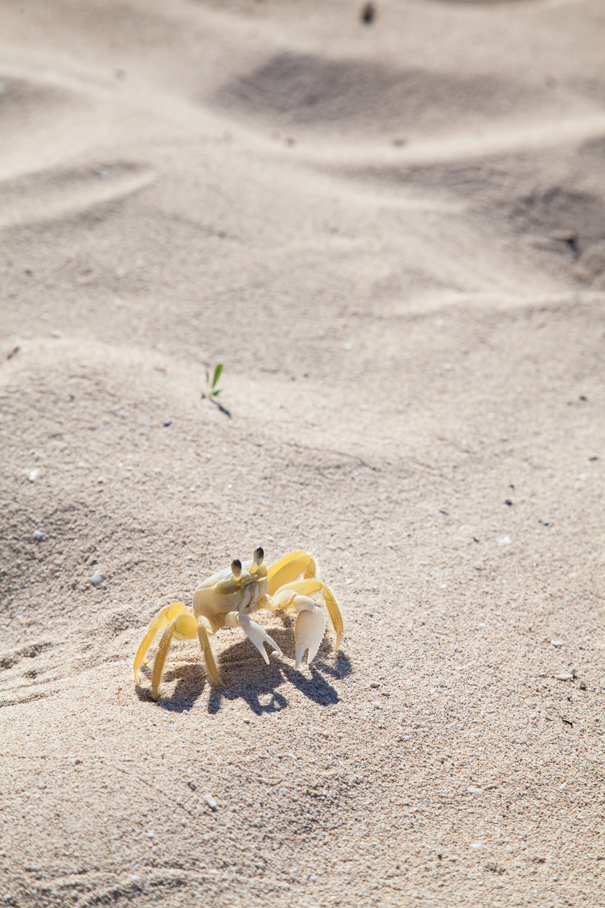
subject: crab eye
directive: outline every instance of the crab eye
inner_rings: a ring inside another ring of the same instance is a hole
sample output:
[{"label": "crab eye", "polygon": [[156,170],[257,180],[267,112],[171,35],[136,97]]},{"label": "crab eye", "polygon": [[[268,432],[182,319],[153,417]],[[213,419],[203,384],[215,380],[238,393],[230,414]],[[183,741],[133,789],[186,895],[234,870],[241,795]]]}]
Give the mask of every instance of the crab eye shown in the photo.
[{"label": "crab eye", "polygon": [[241,574],[242,566],[242,562],[238,559],[234,559],[231,564],[231,569],[234,576],[237,577]]},{"label": "crab eye", "polygon": [[254,554],[254,559],[259,566],[263,561],[264,557],[264,551],[262,547],[258,547],[255,551]]}]

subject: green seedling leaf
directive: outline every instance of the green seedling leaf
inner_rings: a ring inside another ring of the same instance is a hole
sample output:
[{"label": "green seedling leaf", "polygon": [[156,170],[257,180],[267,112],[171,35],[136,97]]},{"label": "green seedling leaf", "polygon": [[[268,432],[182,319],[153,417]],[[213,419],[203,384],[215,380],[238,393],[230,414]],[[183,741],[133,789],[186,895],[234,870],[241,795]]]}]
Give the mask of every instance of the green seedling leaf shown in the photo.
[{"label": "green seedling leaf", "polygon": [[211,381],[211,373],[207,368],[205,369],[206,381],[206,385],[205,390],[201,392],[202,398],[211,399],[221,393],[221,388],[216,387],[223,370],[223,364],[219,364],[214,368]]},{"label": "green seedling leaf", "polygon": [[212,388],[215,387],[218,381],[223,370],[223,364],[218,364],[215,369],[212,384]]}]

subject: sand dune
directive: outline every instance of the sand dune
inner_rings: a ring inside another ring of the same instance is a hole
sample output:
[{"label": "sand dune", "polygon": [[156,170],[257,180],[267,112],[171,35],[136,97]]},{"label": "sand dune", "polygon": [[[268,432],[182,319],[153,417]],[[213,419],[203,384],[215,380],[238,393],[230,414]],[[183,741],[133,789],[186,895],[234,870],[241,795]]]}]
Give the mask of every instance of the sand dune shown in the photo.
[{"label": "sand dune", "polygon": [[[110,161],[90,167],[70,168],[53,168],[40,172],[30,173],[14,180],[5,180],[0,191],[0,203],[2,207],[0,223],[3,228],[20,224],[34,224],[41,221],[77,218],[79,214],[108,206],[148,185],[153,179],[153,174],[137,165],[121,161]],[[98,213],[99,220],[104,219],[104,213]]]},{"label": "sand dune", "polygon": [[[605,24],[599,0],[378,0],[373,21],[364,25],[361,2],[302,0],[94,0],[20,3],[4,2],[0,88],[0,447],[0,904],[9,906],[184,905],[417,906],[602,905],[602,710],[605,685],[603,582],[603,324],[605,297]],[[224,629],[212,639],[226,686],[212,687],[194,641],[179,642],[169,653],[159,702],[152,702],[149,665],[135,688],[131,662],[144,629],[161,606],[190,599],[199,581],[262,544],[270,562],[299,547],[314,553],[346,616],[340,653],[329,629],[315,661],[295,671],[293,621],[262,619],[284,654],[266,665],[245,636]],[[220,408],[201,396],[207,369],[224,362]]]}]

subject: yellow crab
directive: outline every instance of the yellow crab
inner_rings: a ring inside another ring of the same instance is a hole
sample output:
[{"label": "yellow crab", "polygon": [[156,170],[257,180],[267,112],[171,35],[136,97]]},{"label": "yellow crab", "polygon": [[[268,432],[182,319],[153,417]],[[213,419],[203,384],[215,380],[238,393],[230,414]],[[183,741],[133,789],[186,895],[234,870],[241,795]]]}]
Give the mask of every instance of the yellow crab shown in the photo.
[{"label": "yellow crab", "polygon": [[268,664],[269,659],[263,644],[267,643],[281,656],[280,648],[261,626],[250,619],[250,614],[260,609],[285,611],[297,615],[295,630],[295,668],[299,667],[306,648],[308,664],[315,656],[325,633],[326,623],[324,612],[310,597],[320,592],[330,615],[336,636],[334,651],[338,650],[343,630],[342,615],[330,589],[316,577],[316,562],[312,556],[302,551],[290,553],[268,568],[265,562],[263,549],[259,547],[254,552],[253,560],[243,564],[237,559],[232,562],[231,567],[213,575],[203,582],[193,595],[193,606],[189,609],[182,603],[176,602],[160,610],[149,626],[138,648],[133,665],[135,680],[138,684],[138,670],[156,633],[165,628],[153,663],[152,678],[153,699],[158,700],[163,669],[172,639],[199,639],[208,673],[215,684],[223,685],[208,638],[224,626],[232,628],[241,627]]}]

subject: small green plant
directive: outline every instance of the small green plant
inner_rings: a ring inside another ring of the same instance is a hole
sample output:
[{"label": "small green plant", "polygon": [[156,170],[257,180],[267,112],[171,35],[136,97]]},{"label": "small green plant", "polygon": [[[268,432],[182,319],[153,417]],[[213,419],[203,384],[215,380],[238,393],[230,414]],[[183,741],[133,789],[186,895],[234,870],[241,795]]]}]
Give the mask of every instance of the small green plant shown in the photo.
[{"label": "small green plant", "polygon": [[216,386],[223,370],[223,364],[219,364],[215,367],[211,381],[210,372],[207,368],[205,371],[206,377],[206,385],[205,390],[201,392],[202,398],[214,399],[222,390]]}]

